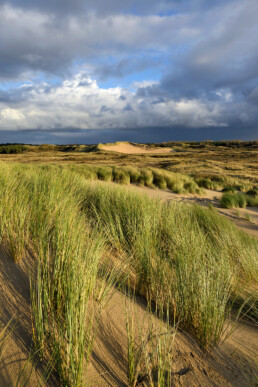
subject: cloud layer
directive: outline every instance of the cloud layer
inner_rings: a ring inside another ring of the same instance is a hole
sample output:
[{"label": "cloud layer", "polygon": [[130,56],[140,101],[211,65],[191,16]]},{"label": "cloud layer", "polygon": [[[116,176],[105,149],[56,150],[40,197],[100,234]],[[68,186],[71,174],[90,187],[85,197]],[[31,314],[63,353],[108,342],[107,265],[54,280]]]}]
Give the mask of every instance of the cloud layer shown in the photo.
[{"label": "cloud layer", "polygon": [[204,133],[210,128],[229,128],[233,137],[241,128],[246,137],[258,129],[258,11],[257,0],[206,1],[202,0],[186,1],[117,1],[49,0],[44,1],[20,0],[0,1],[0,130],[60,130],[70,128],[94,130],[135,129],[139,132],[145,128],[159,127],[179,131],[185,129],[202,129]]}]

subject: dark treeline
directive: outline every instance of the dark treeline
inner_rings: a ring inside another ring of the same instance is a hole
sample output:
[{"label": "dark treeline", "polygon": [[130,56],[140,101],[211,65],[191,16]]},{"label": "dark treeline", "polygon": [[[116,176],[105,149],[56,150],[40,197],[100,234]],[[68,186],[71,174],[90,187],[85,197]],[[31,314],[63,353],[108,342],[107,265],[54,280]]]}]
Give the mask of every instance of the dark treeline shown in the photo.
[{"label": "dark treeline", "polygon": [[[165,147],[171,147],[178,146],[196,148],[205,148],[211,146],[218,146],[232,148],[240,148],[244,147],[249,148],[257,148],[258,146],[258,141],[242,141],[238,140],[220,141],[215,141],[208,140],[199,142],[192,141],[186,142],[174,141],[170,141],[166,142],[158,143],[155,144],[156,146]],[[154,145],[152,144],[148,144],[149,146]]]},{"label": "dark treeline", "polygon": [[0,144],[0,154],[15,154],[22,153],[25,149],[26,151],[26,146],[22,144]]}]

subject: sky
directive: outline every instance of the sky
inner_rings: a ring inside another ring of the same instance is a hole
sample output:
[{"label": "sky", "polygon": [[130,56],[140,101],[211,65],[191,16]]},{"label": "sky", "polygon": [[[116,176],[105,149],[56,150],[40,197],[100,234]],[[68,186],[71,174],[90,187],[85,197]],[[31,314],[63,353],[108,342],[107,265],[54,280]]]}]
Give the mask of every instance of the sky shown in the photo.
[{"label": "sky", "polygon": [[224,140],[229,139],[258,140],[258,0],[252,0],[39,0],[0,0],[0,143],[8,142],[69,144],[92,143],[117,141],[154,142],[182,140]]}]

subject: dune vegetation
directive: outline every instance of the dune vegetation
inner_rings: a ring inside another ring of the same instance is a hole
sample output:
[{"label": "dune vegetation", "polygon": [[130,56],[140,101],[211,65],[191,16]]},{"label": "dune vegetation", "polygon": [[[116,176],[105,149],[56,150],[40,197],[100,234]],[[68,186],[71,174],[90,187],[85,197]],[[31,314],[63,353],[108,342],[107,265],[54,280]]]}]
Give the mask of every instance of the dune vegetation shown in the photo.
[{"label": "dune vegetation", "polygon": [[173,192],[180,193],[200,193],[201,189],[200,188],[193,178],[183,174],[166,171],[156,168],[145,168],[128,166],[123,166],[115,167],[117,166],[93,165],[83,165],[85,166],[71,165],[73,166],[68,166],[68,168],[84,177],[87,180],[94,180],[111,181],[122,184],[135,184],[140,186],[144,186],[152,188],[167,189]]},{"label": "dune vegetation", "polygon": [[[257,283],[258,241],[240,231],[230,222],[214,210],[188,204],[163,203],[117,186],[90,185],[88,180],[97,178],[101,180],[136,183],[149,186],[168,187],[176,192],[196,192],[200,189],[193,178],[174,173],[159,172],[154,169],[68,166],[9,164],[1,162],[0,167],[0,233],[1,243],[8,248],[15,262],[21,260],[28,254],[32,255],[37,265],[36,279],[31,278],[31,299],[33,314],[34,345],[42,359],[51,354],[62,385],[73,386],[85,385],[86,372],[101,314],[106,298],[113,287],[142,295],[159,316],[168,316],[167,320],[192,335],[203,350],[211,349],[218,344],[223,337],[228,319],[233,316],[239,316],[243,307],[250,302],[248,288]],[[162,354],[155,363],[160,364],[160,385],[167,385],[162,367],[168,362],[164,358],[164,344],[160,350]],[[129,348],[128,357],[133,359],[133,340],[132,325],[129,317],[127,327]],[[129,362],[130,368],[128,374],[130,384],[135,386],[135,362]],[[243,301],[240,305],[235,301],[240,299],[240,293]],[[247,290],[244,299],[243,289]]]},{"label": "dune vegetation", "polygon": [[[0,144],[0,159],[6,161],[17,161],[21,162],[71,164],[94,166],[149,168],[159,169],[162,171],[178,173],[193,177],[198,184],[205,188],[222,189],[228,186],[234,186],[236,190],[245,192],[256,186],[258,182],[257,178],[258,142],[256,141],[249,142],[233,141],[217,142],[205,141],[203,142],[169,142],[157,144],[150,144],[120,143],[120,145],[129,145],[139,151],[146,148],[154,151],[154,153],[129,154],[116,152],[107,151],[103,150],[101,144],[85,145],[52,145],[46,144],[40,145]],[[167,149],[168,147],[172,150],[167,153],[155,153],[156,149]],[[18,151],[18,154],[14,154],[13,150]]]},{"label": "dune vegetation", "polygon": [[246,208],[246,206],[254,207],[258,207],[258,192],[255,190],[251,190],[246,193],[248,194],[240,193],[227,193],[223,194],[222,199],[221,197],[220,203],[223,208]]}]

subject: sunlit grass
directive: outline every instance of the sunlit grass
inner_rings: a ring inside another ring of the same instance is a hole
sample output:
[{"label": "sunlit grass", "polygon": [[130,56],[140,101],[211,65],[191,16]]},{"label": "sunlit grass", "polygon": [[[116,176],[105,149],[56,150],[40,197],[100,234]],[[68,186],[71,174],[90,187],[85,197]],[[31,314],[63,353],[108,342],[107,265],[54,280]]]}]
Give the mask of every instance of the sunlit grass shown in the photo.
[{"label": "sunlit grass", "polygon": [[[149,169],[115,169],[95,169],[88,170],[77,166],[69,167],[0,164],[0,240],[10,251],[15,261],[22,259],[27,250],[37,261],[38,269],[36,283],[31,282],[34,335],[34,341],[42,356],[49,351],[54,355],[58,372],[63,385],[76,386],[82,385],[91,352],[103,302],[114,285],[125,283],[133,272],[135,279],[134,286],[136,291],[145,297],[150,305],[156,305],[157,314],[167,313],[169,319],[193,335],[204,349],[211,348],[219,342],[223,334],[226,319],[230,316],[232,303],[242,286],[257,281],[257,267],[258,249],[257,240],[239,231],[235,226],[212,209],[177,203],[165,204],[134,192],[127,191],[125,187],[92,185],[88,181],[90,177],[109,181],[114,175],[121,182],[139,182],[144,176],[144,184],[157,185],[175,190],[196,190],[193,180],[174,174],[168,175]],[[166,343],[156,342],[156,362],[159,366],[160,378],[165,384],[166,367],[161,366],[167,362],[163,357]],[[128,319],[128,329],[129,345],[133,344]],[[131,374],[136,374],[132,364]],[[132,386],[136,379],[130,377]]]}]

